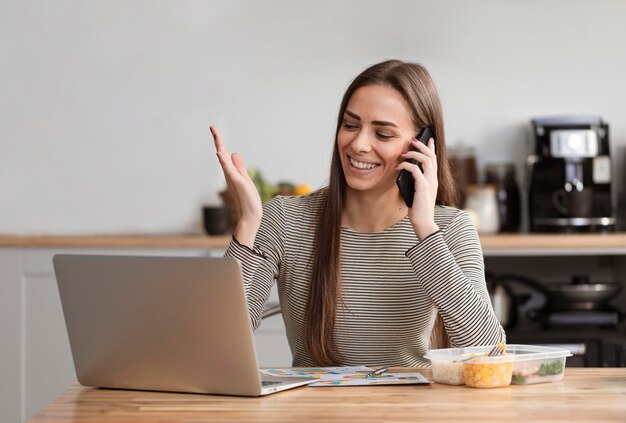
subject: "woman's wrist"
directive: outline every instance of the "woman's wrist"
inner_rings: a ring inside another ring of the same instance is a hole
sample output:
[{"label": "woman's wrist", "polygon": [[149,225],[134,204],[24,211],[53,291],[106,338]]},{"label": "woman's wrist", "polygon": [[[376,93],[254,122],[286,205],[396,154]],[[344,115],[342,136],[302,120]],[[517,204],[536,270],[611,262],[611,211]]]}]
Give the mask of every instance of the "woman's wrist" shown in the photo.
[{"label": "woman's wrist", "polygon": [[419,241],[421,241],[439,230],[438,226],[433,220],[428,222],[422,222],[418,225],[413,225],[413,228],[417,237]]},{"label": "woman's wrist", "polygon": [[234,235],[239,243],[253,249],[256,235],[260,226],[260,220],[255,219],[249,220],[239,220],[236,227],[234,231]]}]

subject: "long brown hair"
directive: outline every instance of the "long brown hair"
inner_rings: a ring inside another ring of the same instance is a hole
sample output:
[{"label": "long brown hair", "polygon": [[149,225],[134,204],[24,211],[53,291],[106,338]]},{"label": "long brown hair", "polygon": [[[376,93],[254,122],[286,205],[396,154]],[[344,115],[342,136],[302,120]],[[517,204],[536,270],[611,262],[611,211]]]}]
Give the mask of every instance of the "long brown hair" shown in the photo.
[{"label": "long brown hair", "polygon": [[[412,114],[412,118],[416,131],[430,125],[434,133],[438,170],[438,190],[436,204],[449,205],[454,204],[456,195],[451,174],[446,150],[442,108],[435,84],[426,69],[422,65],[394,60],[390,60],[369,67],[354,79],[343,96],[338,115],[334,148],[331,164],[329,184],[325,191],[325,201],[319,215],[316,233],[312,274],[307,309],[307,338],[309,351],[314,362],[318,365],[335,365],[341,363],[334,337],[335,321],[338,301],[341,297],[340,262],[340,240],[341,218],[346,196],[346,182],[340,160],[337,142],[337,137],[348,102],[355,91],[364,86],[379,84],[390,86],[400,93],[408,104]],[[437,334],[440,339],[438,344],[447,338],[443,329],[441,317],[439,315],[432,334]]]}]

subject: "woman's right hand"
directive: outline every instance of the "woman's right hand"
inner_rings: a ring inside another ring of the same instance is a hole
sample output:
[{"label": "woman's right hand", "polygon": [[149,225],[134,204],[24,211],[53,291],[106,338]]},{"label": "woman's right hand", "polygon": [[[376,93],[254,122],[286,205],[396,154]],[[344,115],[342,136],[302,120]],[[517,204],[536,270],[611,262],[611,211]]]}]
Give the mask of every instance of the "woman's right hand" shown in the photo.
[{"label": "woman's right hand", "polygon": [[238,242],[250,248],[253,248],[255,237],[261,222],[262,214],[262,201],[254,183],[248,173],[242,158],[236,153],[229,154],[216,127],[211,126],[210,130],[213,137],[218,159],[224,173],[230,194],[232,195],[239,215],[237,226],[234,235]]}]

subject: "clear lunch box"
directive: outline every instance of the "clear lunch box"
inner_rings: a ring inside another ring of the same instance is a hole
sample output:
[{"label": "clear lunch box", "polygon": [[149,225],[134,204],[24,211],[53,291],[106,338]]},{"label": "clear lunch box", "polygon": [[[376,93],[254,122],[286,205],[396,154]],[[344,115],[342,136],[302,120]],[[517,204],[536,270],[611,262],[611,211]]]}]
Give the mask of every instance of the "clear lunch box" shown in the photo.
[{"label": "clear lunch box", "polygon": [[[434,382],[452,385],[461,385],[465,384],[472,387],[489,388],[507,386],[512,383],[525,385],[539,383],[558,381],[563,378],[566,357],[572,356],[568,350],[556,348],[531,345],[509,344],[504,356],[485,356],[494,346],[487,346],[429,350],[425,356],[432,364],[432,374]],[[466,362],[461,361],[472,356],[479,356],[474,359]]]},{"label": "clear lunch box", "polygon": [[507,346],[507,353],[514,354],[515,358],[512,376],[512,384],[526,385],[540,383],[560,381],[564,375],[566,357],[573,356],[569,350],[559,348],[531,345],[512,344]]}]

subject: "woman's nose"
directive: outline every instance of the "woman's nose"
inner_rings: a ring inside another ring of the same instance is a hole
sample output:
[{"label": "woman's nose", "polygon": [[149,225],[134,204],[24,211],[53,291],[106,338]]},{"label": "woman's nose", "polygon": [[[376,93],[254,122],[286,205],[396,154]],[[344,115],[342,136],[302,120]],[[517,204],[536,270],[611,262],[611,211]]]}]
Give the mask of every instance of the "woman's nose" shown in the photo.
[{"label": "woman's nose", "polygon": [[366,131],[360,131],[355,138],[352,143],[352,149],[356,152],[367,152],[371,151],[371,145],[370,138]]}]

